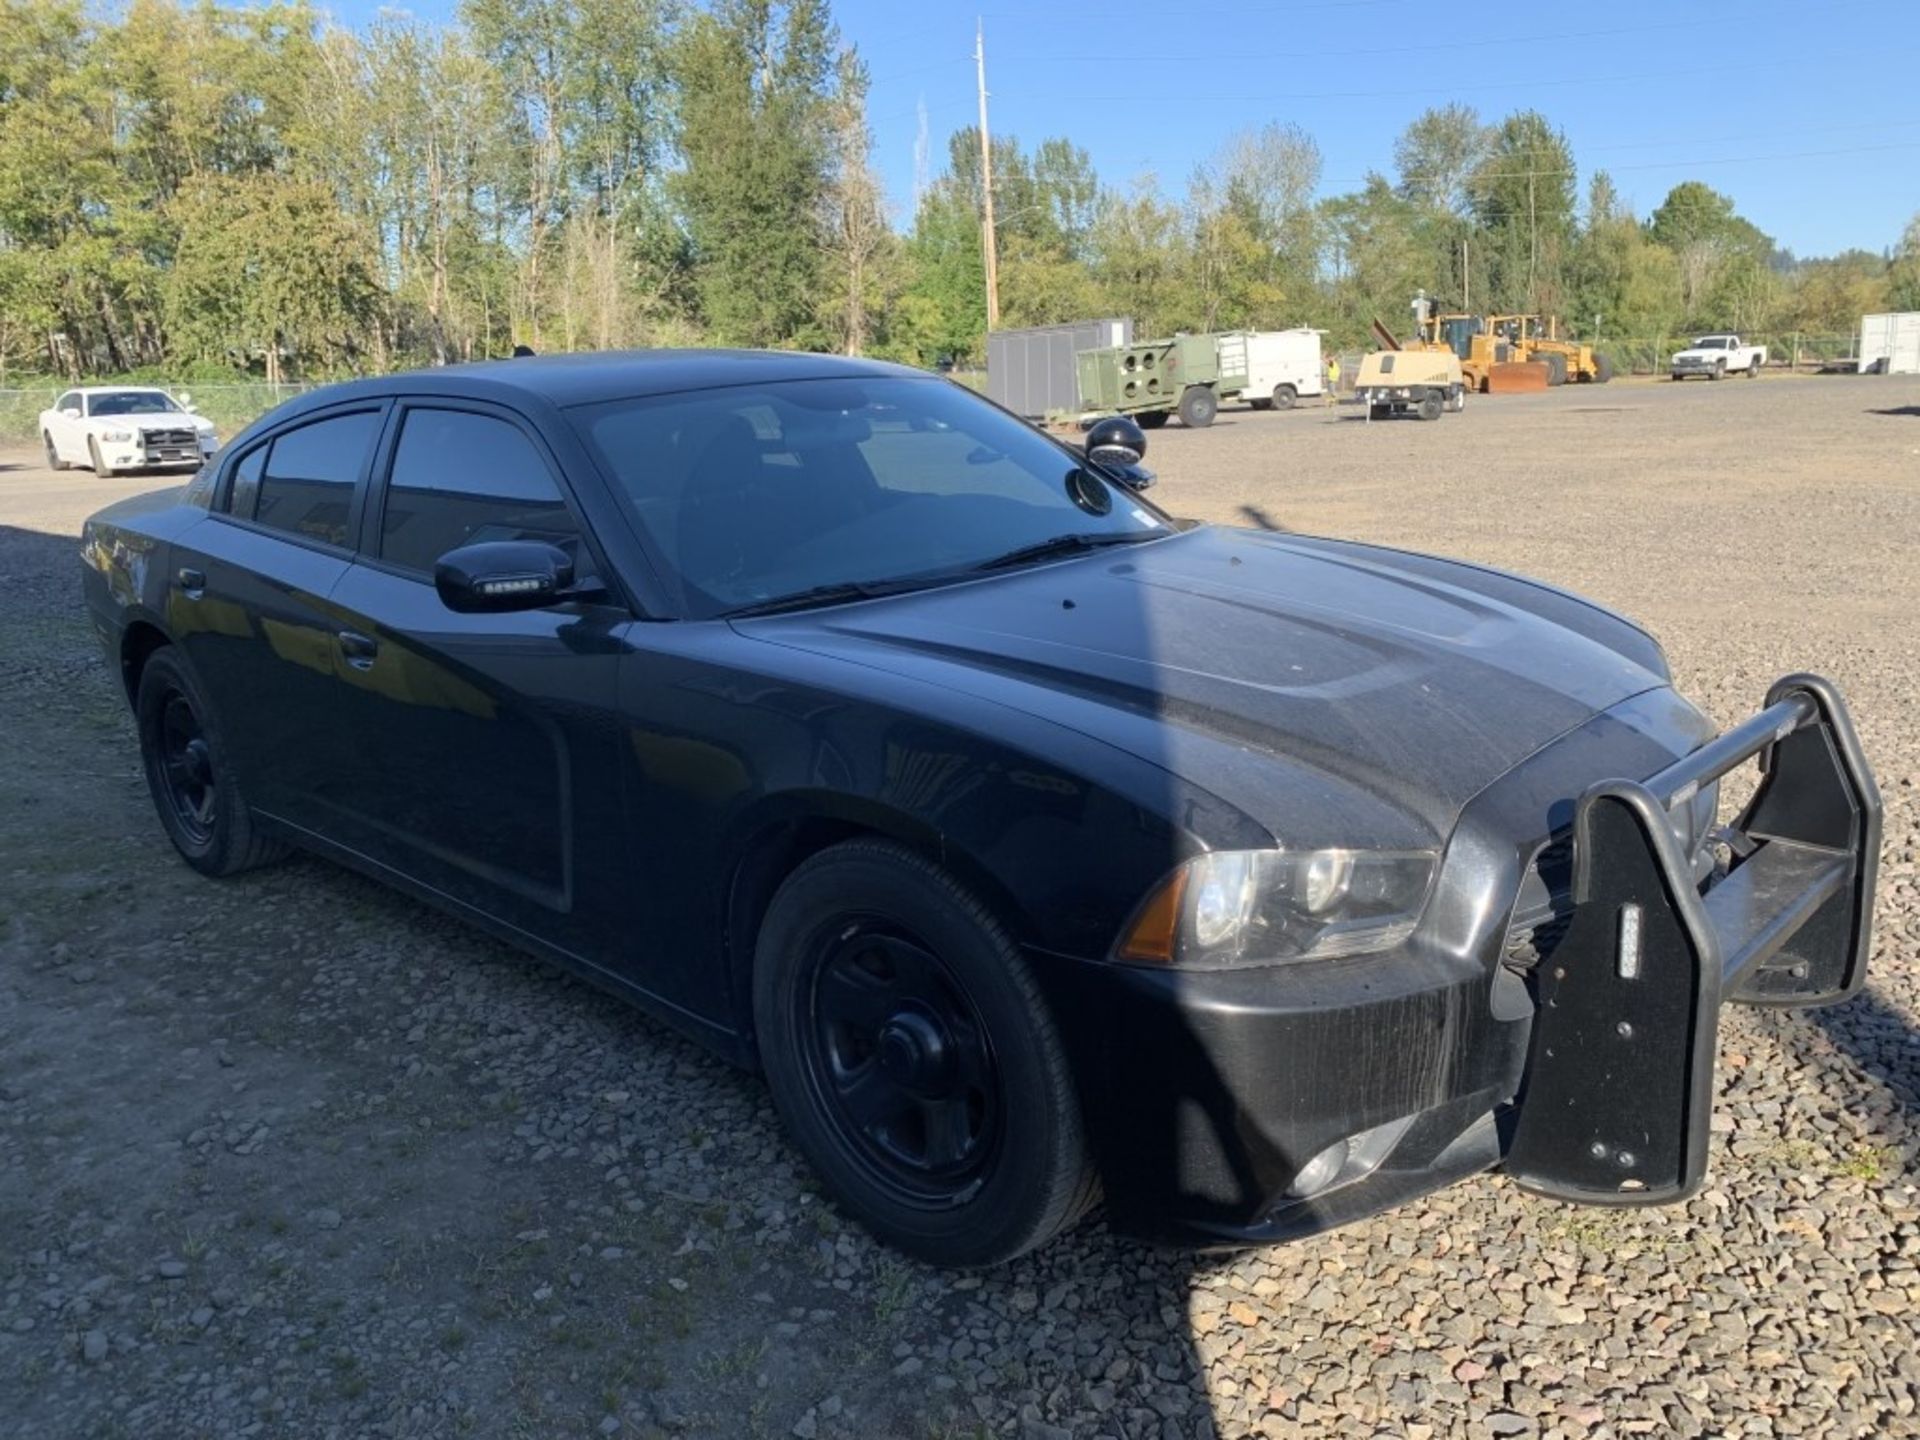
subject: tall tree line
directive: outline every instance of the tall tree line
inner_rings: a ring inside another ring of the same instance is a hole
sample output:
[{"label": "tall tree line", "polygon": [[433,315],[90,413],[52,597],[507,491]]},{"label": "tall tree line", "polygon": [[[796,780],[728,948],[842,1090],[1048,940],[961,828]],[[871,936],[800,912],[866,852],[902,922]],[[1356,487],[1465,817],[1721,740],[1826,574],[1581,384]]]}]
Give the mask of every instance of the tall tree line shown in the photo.
[{"label": "tall tree line", "polygon": [[[74,0],[0,0],[0,375],[135,372],[320,376],[505,354],[517,342],[549,350],[696,342],[840,349],[931,364],[977,360],[985,342],[978,132],[958,131],[910,215],[893,211],[871,165],[865,67],[818,0],[465,0],[450,26],[387,17],[360,31],[331,26],[301,2],[246,10],[141,0],[107,17]],[[1323,195],[1319,147],[1299,128],[1274,124],[1231,136],[1172,193],[1151,177],[1109,184],[1071,138],[993,141],[1003,322],[1012,326],[1124,313],[1145,332],[1313,324],[1355,343],[1376,313],[1397,324],[1416,289],[1481,310],[1555,312],[1580,331],[1647,336],[1720,326],[1846,333],[1865,309],[1920,306],[1920,217],[1892,247],[1803,262],[1781,252],[1720,193],[1686,181],[1646,218],[1631,214],[1604,172],[1581,179],[1564,135],[1530,110],[1494,122],[1456,105],[1421,115],[1396,143],[1392,166],[1347,194]]]}]

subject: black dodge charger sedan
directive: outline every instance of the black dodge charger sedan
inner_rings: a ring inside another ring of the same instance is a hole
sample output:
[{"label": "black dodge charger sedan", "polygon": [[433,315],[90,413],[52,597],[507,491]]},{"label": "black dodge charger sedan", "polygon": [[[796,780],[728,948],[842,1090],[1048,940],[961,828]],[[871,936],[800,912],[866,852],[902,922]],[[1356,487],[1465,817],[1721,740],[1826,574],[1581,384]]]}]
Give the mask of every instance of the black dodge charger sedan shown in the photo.
[{"label": "black dodge charger sedan", "polygon": [[[883,1238],[933,1262],[991,1264],[1044,1242],[1103,1198],[1115,1224],[1206,1245],[1265,1243],[1324,1229],[1498,1165],[1537,1194],[1608,1205],[1677,1200],[1703,1181],[1720,1004],[1819,1005],[1863,983],[1880,826],[1879,797],[1836,689],[1808,674],[1780,679],[1752,717],[1719,735],[1673,688],[1660,647],[1631,622],[1554,588],[1487,569],[1359,544],[1189,524],[1147,502],[1125,446],[1066,446],[945,380],[881,363],[794,354],[667,352],[521,359],[352,383],[305,395],[244,431],[185,490],[112,506],[85,527],[85,600],[127,689],[161,823],[189,865],[227,877],[299,846],[375,876],[585,975],[766,1076],[793,1139],[843,1206]],[[1719,778],[1755,760],[1753,798],[1722,822]]]}]

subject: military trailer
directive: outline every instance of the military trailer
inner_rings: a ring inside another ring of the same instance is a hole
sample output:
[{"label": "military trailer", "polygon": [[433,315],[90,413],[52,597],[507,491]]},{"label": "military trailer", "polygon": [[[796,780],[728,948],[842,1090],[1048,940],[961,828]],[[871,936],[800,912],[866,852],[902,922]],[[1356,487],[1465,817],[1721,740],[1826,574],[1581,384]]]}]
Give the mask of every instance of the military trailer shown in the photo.
[{"label": "military trailer", "polygon": [[1366,406],[1368,420],[1411,414],[1425,421],[1438,420],[1445,410],[1464,410],[1466,390],[1459,358],[1450,352],[1417,350],[1371,352],[1363,360],[1355,382],[1355,396]]},{"label": "military trailer", "polygon": [[1212,425],[1222,399],[1242,394],[1248,385],[1248,358],[1245,334],[1196,334],[1083,351],[1077,357],[1080,399],[1086,414],[1129,414],[1146,429],[1162,424],[1174,413],[1191,429]]}]

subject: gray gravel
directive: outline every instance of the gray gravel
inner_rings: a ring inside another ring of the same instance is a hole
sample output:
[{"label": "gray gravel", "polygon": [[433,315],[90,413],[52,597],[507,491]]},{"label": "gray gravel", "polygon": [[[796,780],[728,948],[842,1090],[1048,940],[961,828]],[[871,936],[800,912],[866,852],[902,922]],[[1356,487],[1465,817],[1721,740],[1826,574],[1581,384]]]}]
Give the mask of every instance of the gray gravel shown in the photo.
[{"label": "gray gravel", "polygon": [[149,812],[129,726],[75,604],[71,533],[97,503],[153,482],[42,475],[22,453],[0,461],[0,1136],[0,1433],[40,1436],[1129,1436],[1919,1436],[1920,1049],[1914,783],[1920,768],[1920,415],[1912,382],[1841,380],[1574,390],[1475,405],[1437,425],[1360,425],[1340,413],[1226,414],[1212,432],[1153,437],[1165,498],[1188,514],[1384,540],[1534,571],[1621,606],[1662,634],[1685,689],[1725,721],[1750,710],[1773,674],[1818,667],[1849,693],[1889,805],[1873,984],[1851,1005],[1809,1017],[1737,1011],[1724,1026],[1710,1188],[1684,1208],[1635,1212],[1558,1208],[1490,1176],[1330,1236],[1266,1252],[1206,1258],[1146,1249],[1090,1225],[1041,1254],[989,1276],[940,1275],[899,1260],[838,1219],[783,1141],[761,1088],[618,1004],[354,877],[310,861],[214,886],[175,862]]}]

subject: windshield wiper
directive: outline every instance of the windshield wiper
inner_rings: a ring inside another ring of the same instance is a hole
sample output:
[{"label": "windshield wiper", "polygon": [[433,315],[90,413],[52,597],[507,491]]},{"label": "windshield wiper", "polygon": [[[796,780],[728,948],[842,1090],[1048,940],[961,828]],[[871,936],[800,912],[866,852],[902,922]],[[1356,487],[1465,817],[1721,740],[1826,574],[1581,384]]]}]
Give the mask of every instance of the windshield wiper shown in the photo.
[{"label": "windshield wiper", "polygon": [[1110,545],[1136,543],[1159,537],[1167,532],[1156,530],[1084,534],[1064,534],[1010,551],[974,566],[977,571],[999,569],[1070,554],[1082,553]]},{"label": "windshield wiper", "polygon": [[952,577],[952,575],[906,579],[829,583],[739,606],[720,612],[717,618],[732,619],[772,614],[903,593],[937,584]]}]

